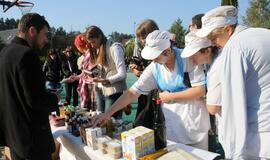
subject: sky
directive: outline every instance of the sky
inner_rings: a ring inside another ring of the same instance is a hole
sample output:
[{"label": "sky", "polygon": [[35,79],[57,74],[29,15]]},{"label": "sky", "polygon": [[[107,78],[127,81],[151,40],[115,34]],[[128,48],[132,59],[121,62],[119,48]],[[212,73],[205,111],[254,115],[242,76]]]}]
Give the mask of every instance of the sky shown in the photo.
[{"label": "sky", "polygon": [[[73,31],[77,31],[84,32],[87,26],[95,25],[100,27],[106,35],[108,35],[115,31],[127,34],[134,34],[135,29],[141,21],[147,18],[155,20],[161,30],[168,30],[174,22],[179,18],[182,20],[184,28],[187,28],[193,16],[200,13],[204,13],[220,5],[221,0],[26,0],[35,4],[31,12],[36,12],[45,16],[51,26],[53,26],[57,28],[61,26],[68,32]],[[0,9],[0,17],[20,19],[21,15],[19,8],[13,7],[4,13]],[[239,13],[238,13],[240,24],[243,15],[244,17],[249,6],[249,0],[238,0],[239,6]]]}]

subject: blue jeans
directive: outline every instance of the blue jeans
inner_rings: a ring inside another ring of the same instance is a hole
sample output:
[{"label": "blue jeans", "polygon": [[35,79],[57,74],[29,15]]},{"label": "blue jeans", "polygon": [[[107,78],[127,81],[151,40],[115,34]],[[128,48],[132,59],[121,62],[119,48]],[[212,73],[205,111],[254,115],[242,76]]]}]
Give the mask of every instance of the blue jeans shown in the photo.
[{"label": "blue jeans", "polygon": [[[108,96],[104,96],[101,89],[100,88],[96,88],[96,97],[97,109],[102,112],[108,111],[111,107],[114,102],[124,93],[122,92],[116,93],[112,95]],[[112,116],[116,119],[122,119],[122,110],[121,110],[117,112]]]}]

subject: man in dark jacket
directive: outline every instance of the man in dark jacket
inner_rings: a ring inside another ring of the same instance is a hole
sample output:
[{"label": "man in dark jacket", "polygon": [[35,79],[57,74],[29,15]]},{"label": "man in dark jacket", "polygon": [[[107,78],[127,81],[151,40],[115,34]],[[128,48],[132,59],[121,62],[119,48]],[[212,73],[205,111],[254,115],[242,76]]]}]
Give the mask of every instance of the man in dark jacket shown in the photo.
[{"label": "man in dark jacket", "polygon": [[[81,73],[79,69],[78,68],[77,61],[78,57],[73,51],[72,47],[70,46],[68,46],[63,53],[62,58],[61,56],[62,71],[65,78],[69,78],[69,77],[78,75]],[[72,105],[74,106],[78,106],[78,94],[77,90],[78,84],[78,80],[76,80],[72,82],[68,82],[65,84],[66,96],[66,100],[67,104],[70,104],[71,100],[72,96],[73,97],[73,101]]]},{"label": "man in dark jacket", "polygon": [[48,41],[47,36],[49,28],[49,25],[43,16],[35,13],[30,13],[23,16],[20,21],[18,26],[19,30],[19,35],[13,39],[11,44],[2,49],[0,53],[0,105],[0,146],[3,145],[10,147],[12,160],[49,160],[51,154],[55,149],[54,143],[49,123],[48,116],[51,112],[56,110],[58,100],[55,94],[46,92],[45,85],[45,80],[41,68],[41,64],[38,57],[37,50],[41,50]]},{"label": "man in dark jacket", "polygon": [[58,57],[57,51],[54,49],[50,49],[48,52],[47,58],[43,66],[43,72],[45,76],[46,80],[46,88],[51,91],[55,91],[61,88],[61,84],[60,82],[62,78],[61,63],[61,62]]}]

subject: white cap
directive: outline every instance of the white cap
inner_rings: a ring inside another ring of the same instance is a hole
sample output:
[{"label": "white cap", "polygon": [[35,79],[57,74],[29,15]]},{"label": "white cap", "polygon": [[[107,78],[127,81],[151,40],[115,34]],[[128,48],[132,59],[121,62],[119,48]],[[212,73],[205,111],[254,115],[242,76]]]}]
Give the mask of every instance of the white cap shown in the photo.
[{"label": "white cap", "polygon": [[185,47],[182,52],[181,55],[181,57],[186,58],[191,56],[198,52],[200,49],[205,48],[206,48],[212,45],[211,41],[205,37],[199,37],[195,35],[195,32],[192,32],[188,33],[185,37]]},{"label": "white cap", "polygon": [[155,59],[156,58],[165,50],[170,47],[171,43],[170,42],[171,35],[169,32],[165,31],[162,31],[156,30],[146,36],[146,42],[145,46],[142,51],[141,54],[141,55],[144,59],[151,60]]},{"label": "white cap", "polygon": [[206,37],[211,32],[215,29],[226,26],[227,25],[232,25],[237,23],[237,9],[233,6],[221,6],[207,12],[202,18],[202,28],[197,31],[199,32],[196,32],[196,35],[200,37]]}]

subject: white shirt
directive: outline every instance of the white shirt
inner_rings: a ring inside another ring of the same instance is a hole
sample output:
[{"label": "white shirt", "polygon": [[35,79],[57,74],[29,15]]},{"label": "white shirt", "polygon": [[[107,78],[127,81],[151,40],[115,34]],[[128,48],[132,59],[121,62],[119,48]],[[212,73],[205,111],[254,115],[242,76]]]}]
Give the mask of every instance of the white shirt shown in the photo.
[{"label": "white shirt", "polygon": [[[207,105],[214,105],[221,106],[221,92],[220,73],[221,55],[220,53],[215,53],[218,54],[217,56],[212,63],[207,73],[207,88],[206,101]],[[216,126],[217,126],[216,130],[219,140],[219,141],[222,145],[222,139],[219,137],[222,137],[223,133],[222,133],[220,128],[222,127],[221,124],[222,119],[219,112],[218,114],[215,114],[216,120],[215,118]],[[220,52],[219,50],[218,52]]]},{"label": "white shirt", "polygon": [[[241,159],[247,159],[251,153],[259,157],[270,158],[270,87],[270,31],[266,29],[256,28],[246,28],[239,25],[223,49],[222,54],[221,75],[222,107],[222,115],[223,147],[225,151],[226,158]],[[261,148],[255,153],[252,151],[256,148]]]},{"label": "white shirt", "polygon": [[220,75],[220,68],[221,58],[220,53],[216,53],[218,54],[217,56],[211,65],[207,73],[207,88],[206,103],[209,105],[221,105],[221,92]]},{"label": "white shirt", "polygon": [[[142,74],[137,81],[133,84],[132,89],[141,94],[147,95],[151,90],[156,89],[158,88],[157,83],[155,79],[154,74],[156,73],[156,69],[155,64],[153,61],[143,72]],[[203,70],[203,66],[200,65],[195,67],[189,59],[183,59],[184,67],[184,72],[188,72],[189,74],[190,82],[193,87],[196,86],[204,85],[205,83],[205,76]],[[177,72],[177,66],[171,73],[165,65],[161,65],[160,70],[161,73],[165,80],[168,81],[173,77],[174,77]]]}]

